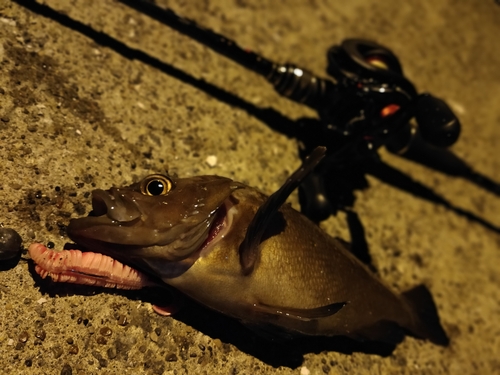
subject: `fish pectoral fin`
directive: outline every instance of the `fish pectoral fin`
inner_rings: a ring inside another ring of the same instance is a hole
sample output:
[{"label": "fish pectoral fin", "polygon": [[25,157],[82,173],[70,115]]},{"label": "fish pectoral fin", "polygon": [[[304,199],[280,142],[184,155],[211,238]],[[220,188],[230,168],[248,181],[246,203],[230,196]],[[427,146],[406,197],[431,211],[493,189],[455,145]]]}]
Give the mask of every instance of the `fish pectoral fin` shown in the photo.
[{"label": "fish pectoral fin", "polygon": [[263,304],[258,304],[254,305],[254,311],[258,313],[264,313],[262,314],[272,315],[276,317],[284,317],[297,320],[304,321],[308,321],[321,318],[327,317],[335,314],[339,311],[345,306],[347,302],[340,302],[328,305],[315,308],[307,309],[294,308],[286,307],[288,308],[276,307],[272,306]]},{"label": "fish pectoral fin", "polygon": [[313,170],[325,155],[326,151],[325,147],[320,146],[315,148],[313,152],[306,158],[302,164],[287,180],[280,188],[267,199],[265,203],[260,206],[248,227],[245,237],[239,248],[240,263],[244,274],[247,275],[252,272],[256,262],[262,237],[272,221],[275,215],[288,197]]}]

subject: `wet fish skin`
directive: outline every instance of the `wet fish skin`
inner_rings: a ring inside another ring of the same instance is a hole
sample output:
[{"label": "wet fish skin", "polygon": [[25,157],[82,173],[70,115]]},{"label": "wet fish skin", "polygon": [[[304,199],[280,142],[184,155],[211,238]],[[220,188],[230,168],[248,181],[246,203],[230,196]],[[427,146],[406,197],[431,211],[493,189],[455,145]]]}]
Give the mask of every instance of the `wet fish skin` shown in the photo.
[{"label": "wet fish skin", "polygon": [[[270,199],[255,189],[219,176],[204,176],[177,180],[167,176],[155,176],[172,181],[172,190],[161,196],[144,195],[142,186],[153,177],[147,177],[141,183],[119,189],[123,201],[134,201],[143,216],[129,223],[121,223],[111,219],[108,210],[100,209],[101,216],[71,220],[67,234],[80,245],[116,258],[158,278],[203,304],[252,326],[276,326],[285,330],[310,335],[344,335],[355,339],[394,342],[400,342],[402,329],[418,337],[430,340],[437,344],[446,345],[448,340],[440,324],[432,298],[425,287],[417,287],[407,294],[397,295],[388,288],[356,258],[346,248],[342,242],[329,236],[315,224],[286,204],[269,213],[271,217],[257,246],[255,262],[250,273],[244,270],[241,262],[240,245],[245,241],[248,227],[259,224],[253,222],[257,211]],[[188,242],[189,246],[173,246],[179,233],[185,231],[204,239],[192,242],[184,236],[181,244]],[[206,205],[195,216],[187,215],[199,199],[195,194],[201,194]],[[160,226],[165,233],[160,242],[150,237]],[[102,205],[103,199],[96,198],[93,206]]]},{"label": "wet fish skin", "polygon": [[[239,202],[237,206],[241,214],[235,217],[231,231],[208,252],[179,277],[163,280],[199,302],[223,313],[252,324],[271,324],[308,335],[344,335],[355,339],[394,342],[401,340],[401,327],[422,338],[428,338],[440,344],[448,343],[446,337],[440,328],[428,327],[415,310],[411,301],[394,293],[382,283],[356,258],[347,250],[342,242],[327,235],[318,227],[288,205],[283,206],[279,211],[282,216],[276,226],[270,229],[269,237],[260,244],[260,257],[251,275],[244,275],[240,266],[237,248],[243,239],[254,213],[267,197],[250,188],[235,191],[232,195]],[[330,314],[328,308],[336,309],[335,304],[343,304],[342,308]],[[431,304],[429,310],[435,310],[431,299],[423,302]]]}]

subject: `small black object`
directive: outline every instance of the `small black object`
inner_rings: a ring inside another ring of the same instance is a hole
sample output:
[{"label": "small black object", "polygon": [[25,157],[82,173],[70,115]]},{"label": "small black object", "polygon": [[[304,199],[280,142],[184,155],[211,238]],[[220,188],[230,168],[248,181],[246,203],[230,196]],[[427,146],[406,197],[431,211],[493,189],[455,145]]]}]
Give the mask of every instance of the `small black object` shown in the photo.
[{"label": "small black object", "polygon": [[0,228],[0,261],[6,260],[10,260],[20,255],[21,249],[22,240],[19,234],[14,230],[10,228]]},{"label": "small black object", "polygon": [[448,106],[443,100],[436,98],[429,94],[422,94],[417,100],[416,115],[416,119],[423,138],[428,142],[438,147],[446,147],[450,146],[456,142],[459,136],[460,130],[460,125],[456,117]]}]

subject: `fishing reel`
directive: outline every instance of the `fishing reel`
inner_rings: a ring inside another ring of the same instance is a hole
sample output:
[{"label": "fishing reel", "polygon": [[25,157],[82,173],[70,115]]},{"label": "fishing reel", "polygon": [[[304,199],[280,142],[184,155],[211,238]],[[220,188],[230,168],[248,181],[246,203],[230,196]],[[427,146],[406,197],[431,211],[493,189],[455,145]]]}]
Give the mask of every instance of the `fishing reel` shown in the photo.
[{"label": "fishing reel", "polygon": [[[312,107],[318,112],[320,125],[315,126],[314,121],[303,120],[303,134],[299,137],[304,145],[301,155],[308,155],[320,142],[330,151],[323,165],[302,184],[299,195],[303,212],[317,222],[353,203],[352,188],[339,188],[339,180],[344,179],[352,167],[378,157],[377,150],[383,146],[393,153],[405,156],[411,156],[421,162],[450,174],[470,174],[469,168],[445,149],[457,141],[460,133],[460,121],[444,101],[428,93],[418,94],[413,84],[405,77],[399,60],[391,50],[375,42],[361,39],[347,39],[339,46],[334,46],[327,52],[328,62],[327,71],[334,81],[319,78],[293,65],[274,65],[272,73],[266,77],[282,95]],[[354,186],[358,188],[365,186],[364,181]],[[442,162],[432,161],[437,156]],[[409,123],[415,117],[416,124]]]},{"label": "fishing reel", "polygon": [[[268,79],[279,93],[291,99],[305,104],[317,110],[324,127],[334,137],[345,137],[343,143],[361,141],[365,143],[366,148],[373,151],[392,140],[391,151],[400,152],[406,148],[416,134],[410,127],[405,126],[411,118],[416,118],[419,131],[426,142],[438,147],[447,147],[456,142],[460,133],[460,122],[445,102],[429,94],[418,94],[413,84],[404,76],[398,59],[389,49],[372,41],[357,39],[347,39],[339,46],[333,46],[328,52],[328,73],[335,81],[324,80],[292,65],[275,65]],[[329,153],[336,153],[335,149]]]},{"label": "fishing reel", "polygon": [[[449,147],[457,141],[460,133],[460,124],[458,119],[446,103],[430,94],[418,94],[414,86],[404,75],[398,59],[390,50],[383,46],[371,41],[356,39],[347,39],[339,46],[332,47],[328,52],[328,73],[338,81],[336,96],[340,96],[344,102],[352,99],[356,103],[359,116],[343,124],[341,131],[347,131],[351,128],[353,132],[360,131],[366,136],[389,138],[402,130],[401,125],[405,120],[415,117],[420,133],[424,140],[437,147]],[[320,117],[339,123],[336,114],[328,111]],[[400,151],[409,145],[400,143]]]}]

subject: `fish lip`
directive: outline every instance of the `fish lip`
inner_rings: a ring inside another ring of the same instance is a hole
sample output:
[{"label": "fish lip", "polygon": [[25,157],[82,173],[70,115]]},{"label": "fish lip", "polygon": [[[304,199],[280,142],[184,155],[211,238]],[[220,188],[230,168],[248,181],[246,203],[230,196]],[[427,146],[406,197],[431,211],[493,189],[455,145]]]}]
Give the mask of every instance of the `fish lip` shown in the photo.
[{"label": "fish lip", "polygon": [[106,215],[108,210],[106,202],[109,198],[109,194],[103,190],[99,189],[92,191],[92,198],[91,202],[92,206],[92,210],[89,214],[89,216],[96,217]]},{"label": "fish lip", "polygon": [[134,199],[120,193],[120,189],[112,188],[107,191],[101,189],[97,189],[92,192],[92,210],[89,216],[94,217],[100,217],[104,216],[115,222],[126,225],[133,225],[139,220],[142,215],[142,213]]},{"label": "fish lip", "polygon": [[[107,191],[101,189],[92,190],[92,210],[88,216],[74,219],[71,219],[66,229],[68,236],[79,245],[82,241],[82,232],[91,231],[95,227],[132,227],[142,220],[142,214],[134,200],[122,195],[117,198],[115,197],[120,194],[119,189],[114,189]],[[117,200],[129,205],[129,212],[134,214],[128,216],[125,221],[123,217],[119,218],[110,213],[110,207],[117,204]]]},{"label": "fish lip", "polygon": [[92,203],[92,216],[100,216],[107,215],[109,206],[113,205],[111,199],[111,194],[104,190],[100,189],[92,190],[91,205]]}]

